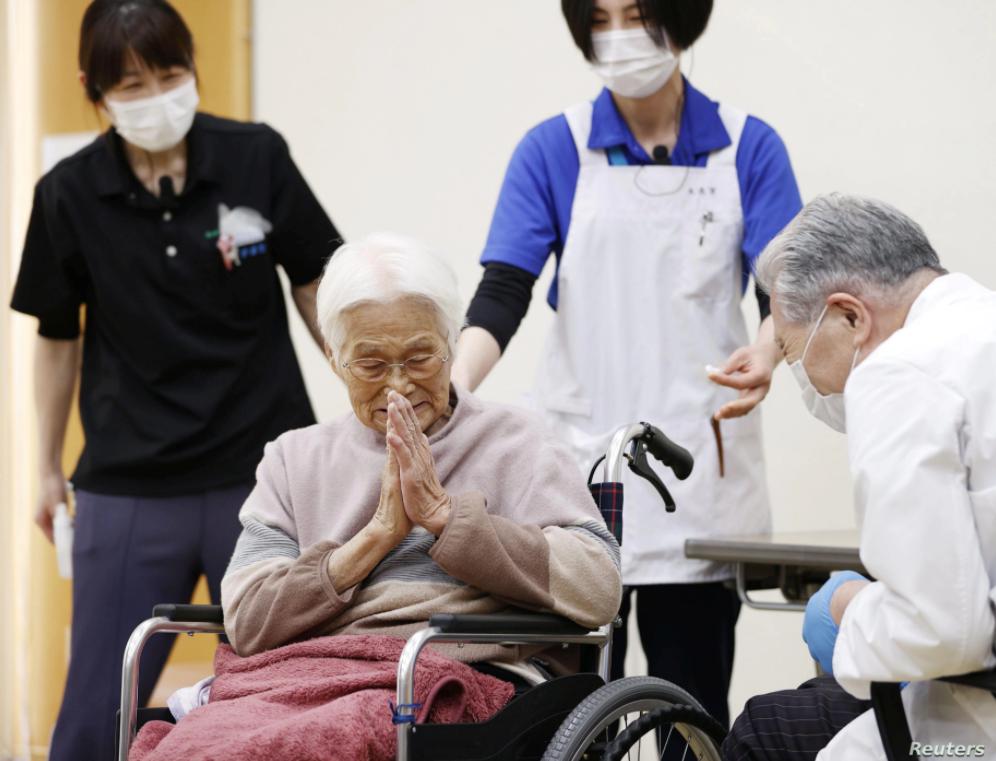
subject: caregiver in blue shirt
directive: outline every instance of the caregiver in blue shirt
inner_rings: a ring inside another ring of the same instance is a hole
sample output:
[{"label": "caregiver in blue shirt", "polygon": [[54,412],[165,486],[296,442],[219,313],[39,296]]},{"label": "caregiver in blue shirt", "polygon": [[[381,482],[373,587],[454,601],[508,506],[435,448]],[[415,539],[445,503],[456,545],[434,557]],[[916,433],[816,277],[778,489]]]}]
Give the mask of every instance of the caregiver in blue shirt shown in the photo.
[{"label": "caregiver in blue shirt", "polygon": [[[474,389],[496,363],[527,310],[533,284],[552,253],[558,270],[546,299],[556,314],[532,392],[533,401],[586,466],[594,461],[617,426],[645,419],[693,451],[697,465],[688,481],[671,484],[679,511],[668,516],[655,490],[638,478],[627,484],[623,545],[624,617],[635,591],[640,634],[651,674],[688,688],[717,719],[728,725],[727,698],[739,601],[723,583],[733,577],[730,567],[683,557],[686,537],[765,531],[770,525],[758,413],[748,414],[765,396],[778,358],[766,299],[759,293],[762,321],[757,341],[750,345],[741,309],[753,263],[765,246],[801,208],[799,192],[784,144],[769,125],[733,107],[712,101],[683,78],[677,60],[704,31],[712,9],[712,0],[562,0],[562,9],[575,43],[607,86],[594,101],[581,103],[531,129],[520,142],[509,164],[482,259],[485,273],[471,304],[453,372],[454,379]],[[620,676],[626,645],[625,628],[615,639],[614,669]]]}]

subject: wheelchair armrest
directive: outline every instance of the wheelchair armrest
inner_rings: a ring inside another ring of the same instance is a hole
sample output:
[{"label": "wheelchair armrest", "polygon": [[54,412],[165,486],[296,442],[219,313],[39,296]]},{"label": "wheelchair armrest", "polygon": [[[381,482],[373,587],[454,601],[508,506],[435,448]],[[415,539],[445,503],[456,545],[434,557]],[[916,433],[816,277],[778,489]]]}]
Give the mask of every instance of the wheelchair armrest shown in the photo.
[{"label": "wheelchair armrest", "polygon": [[870,696],[879,733],[887,761],[900,761],[900,759],[918,759],[919,755],[911,751],[912,738],[901,696],[901,685],[897,683],[872,682],[870,686]]},{"label": "wheelchair armrest", "polygon": [[988,690],[996,694],[996,668],[990,670],[974,672],[955,676],[943,677],[940,681]]},{"label": "wheelchair armrest", "polygon": [[153,617],[164,617],[171,621],[223,624],[223,607],[215,605],[171,604],[161,604],[155,606],[153,610]]},{"label": "wheelchair armrest", "polygon": [[[888,761],[896,761],[920,757],[911,751],[911,735],[901,696],[901,685],[897,683],[886,683],[872,682],[871,687],[871,699],[876,720]],[[939,681],[988,690],[996,694],[996,668],[991,670],[940,678]]]},{"label": "wheelchair armrest", "polygon": [[534,635],[547,635],[554,637],[563,635],[570,636],[588,633],[588,629],[562,617],[546,614],[511,613],[498,614],[438,614],[431,616],[428,626],[438,628],[445,633],[474,635],[478,634],[507,635],[511,636],[527,634]]}]

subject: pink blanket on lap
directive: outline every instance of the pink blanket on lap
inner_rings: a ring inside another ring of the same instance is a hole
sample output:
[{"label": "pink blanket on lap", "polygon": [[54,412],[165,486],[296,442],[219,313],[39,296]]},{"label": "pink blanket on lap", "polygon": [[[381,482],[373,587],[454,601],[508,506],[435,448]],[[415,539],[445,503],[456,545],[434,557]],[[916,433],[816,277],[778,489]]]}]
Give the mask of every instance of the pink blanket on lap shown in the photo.
[{"label": "pink blanket on lap", "polygon": [[[175,725],[159,721],[147,723],[139,733],[129,755],[130,761],[161,761],[167,759],[223,759],[230,761],[293,759],[300,761],[343,759],[390,760],[396,755],[396,736],[388,701],[394,701],[397,661],[405,642],[398,638],[379,636],[338,636],[313,639],[241,659],[228,645],[220,645],[215,656],[215,679],[208,704],[195,710]],[[415,700],[422,705],[418,720],[433,723],[478,722],[491,717],[512,698],[513,685],[480,673],[466,665],[427,650],[420,656],[416,673]]]}]

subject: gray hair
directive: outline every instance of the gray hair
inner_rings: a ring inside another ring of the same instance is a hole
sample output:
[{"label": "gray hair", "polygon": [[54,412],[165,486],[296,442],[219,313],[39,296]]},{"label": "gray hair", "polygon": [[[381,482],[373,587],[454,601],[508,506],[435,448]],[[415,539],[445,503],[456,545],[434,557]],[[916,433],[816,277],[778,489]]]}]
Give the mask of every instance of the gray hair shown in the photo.
[{"label": "gray hair", "polygon": [[815,320],[831,294],[843,291],[855,296],[887,301],[894,299],[910,276],[923,269],[944,273],[937,255],[920,226],[894,207],[878,200],[837,193],[815,197],[767,246],[759,259],[755,273],[758,284],[769,293],[775,292],[781,311],[790,322],[808,324]]},{"label": "gray hair", "polygon": [[443,260],[412,239],[388,233],[376,233],[338,248],[326,266],[317,292],[317,317],[318,327],[333,355],[338,356],[345,338],[342,317],[343,313],[362,304],[385,303],[404,297],[422,298],[436,309],[441,334],[447,336],[450,354],[454,354],[457,340],[463,324],[463,309],[454,272]]}]

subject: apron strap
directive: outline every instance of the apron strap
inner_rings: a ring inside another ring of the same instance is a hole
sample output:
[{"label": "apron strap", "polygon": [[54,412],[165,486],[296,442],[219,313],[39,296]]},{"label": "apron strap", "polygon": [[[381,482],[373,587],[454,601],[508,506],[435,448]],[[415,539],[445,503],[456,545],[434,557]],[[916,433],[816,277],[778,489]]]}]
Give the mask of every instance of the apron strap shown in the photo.
[{"label": "apron strap", "polygon": [[709,155],[706,166],[735,166],[736,157],[740,139],[747,117],[746,113],[734,107],[721,103],[718,108],[720,117],[731,140],[729,145]]},{"label": "apron strap", "polygon": [[600,150],[596,151],[588,148],[588,141],[590,136],[593,107],[591,102],[585,101],[569,108],[564,112],[577,149],[580,165],[585,166],[605,164],[605,152]]}]

